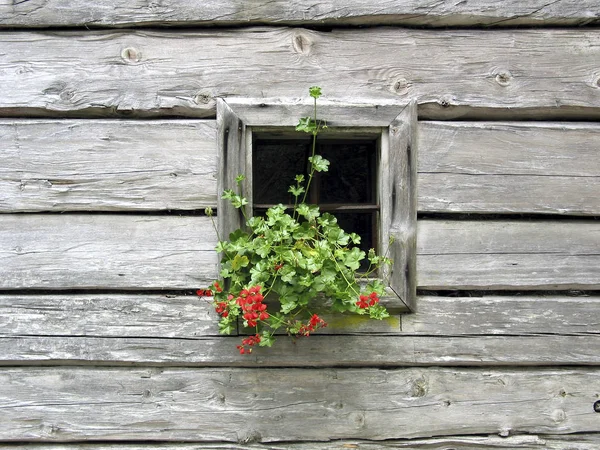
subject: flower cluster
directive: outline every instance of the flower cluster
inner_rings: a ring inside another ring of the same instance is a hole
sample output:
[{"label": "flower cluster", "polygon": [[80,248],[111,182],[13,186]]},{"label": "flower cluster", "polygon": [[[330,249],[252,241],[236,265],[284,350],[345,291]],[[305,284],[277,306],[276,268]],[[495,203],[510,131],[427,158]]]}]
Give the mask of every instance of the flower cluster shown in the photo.
[{"label": "flower cluster", "polygon": [[257,344],[260,344],[261,340],[261,335],[257,334],[253,336],[249,336],[249,337],[242,340],[242,344],[236,346],[240,353],[241,354],[245,354],[245,353],[249,354],[252,353],[252,347]]},{"label": "flower cluster", "polygon": [[298,331],[298,336],[309,336],[311,332],[313,332],[317,329],[326,327],[327,323],[321,318],[317,314],[313,314],[307,323],[301,325]]},{"label": "flower cluster", "polygon": [[271,347],[277,334],[286,334],[292,337],[307,336],[328,325],[319,315],[323,313],[348,313],[364,315],[379,320],[389,316],[379,297],[385,293],[386,285],[379,277],[384,271],[379,270],[392,262],[384,255],[377,255],[373,248],[366,252],[360,248],[361,238],[357,233],[343,231],[334,215],[320,211],[319,206],[306,203],[312,182],[319,172],[328,172],[330,163],[315,151],[317,135],[327,126],[317,118],[317,100],[321,95],[320,87],[311,87],[308,92],[314,100],[314,116],[301,118],[295,130],[312,135],[312,151],[308,161],[308,173],[296,175],[288,191],[290,199],[288,206],[281,204],[269,208],[264,215],[249,216],[246,207],[250,202],[243,196],[244,174],[236,177],[237,189],[226,189],[221,196],[246,219],[244,225],[223,239],[219,234],[210,207],[205,212],[213,221],[218,238],[216,250],[221,256],[219,279],[208,288],[196,291],[199,296],[213,296],[213,305],[219,317],[219,331],[223,334],[236,334],[241,331],[245,336],[237,347],[241,354],[251,353],[254,346]]},{"label": "flower cluster", "polygon": [[378,304],[379,303],[379,299],[376,293],[372,292],[368,295],[361,295],[360,294],[359,299],[356,303],[357,306],[362,309],[366,309],[370,307],[372,307]]},{"label": "flower cluster", "polygon": [[263,303],[264,298],[261,293],[262,287],[258,285],[250,287],[250,289],[243,289],[240,293],[236,300],[236,302],[241,308],[244,313],[243,317],[245,321],[244,325],[248,327],[256,327],[258,319],[262,321],[269,319],[269,313],[266,311],[267,305]]}]

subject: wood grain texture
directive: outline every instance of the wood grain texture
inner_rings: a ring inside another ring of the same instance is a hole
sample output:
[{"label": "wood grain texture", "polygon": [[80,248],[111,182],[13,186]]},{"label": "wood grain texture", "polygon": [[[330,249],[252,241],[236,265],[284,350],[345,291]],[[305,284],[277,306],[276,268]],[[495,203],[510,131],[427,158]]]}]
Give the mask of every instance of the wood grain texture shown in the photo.
[{"label": "wood grain texture", "polygon": [[456,336],[364,335],[317,335],[304,339],[279,339],[271,349],[256,348],[251,355],[240,355],[236,347],[242,341],[241,337],[222,337],[200,336],[193,339],[136,337],[126,338],[51,336],[0,337],[0,365],[7,366],[33,365],[54,366],[70,365],[111,366],[202,367],[206,366],[243,367],[362,367],[453,366],[600,366],[600,335],[574,336],[565,335],[499,336],[486,335]]},{"label": "wood grain texture", "polygon": [[0,450],[152,450],[345,450],[352,449],[375,450],[389,449],[466,450],[508,449],[533,450],[596,450],[600,444],[600,435],[582,433],[577,435],[551,436],[546,435],[489,436],[459,436],[435,438],[400,440],[373,441],[361,440],[338,440],[331,442],[276,442],[265,444],[247,442],[242,444],[213,442],[188,444],[182,443],[146,443],[142,445],[129,443],[104,443],[34,444],[0,445]]},{"label": "wood grain texture", "polygon": [[469,221],[422,220],[418,222],[417,247],[417,272],[418,286],[424,289],[551,289],[598,289],[600,285],[600,225],[595,221]]},{"label": "wood grain texture", "polygon": [[[172,338],[191,339],[200,336],[217,336],[217,317],[208,298],[188,296],[133,294],[129,295],[103,294],[78,295],[74,294],[48,295],[31,294],[27,295],[0,295],[0,335],[7,337],[39,336],[74,337],[82,336],[115,338],[124,337]],[[383,321],[369,320],[363,316],[321,314],[317,307],[312,308],[327,320],[328,327],[317,332],[319,334],[356,334],[360,333],[431,336],[490,336],[562,335],[579,336],[600,335],[596,325],[600,322],[600,296],[498,296],[478,297],[452,297],[420,296],[417,300],[418,309],[416,313],[393,317]]]},{"label": "wood grain texture", "polygon": [[99,4],[92,4],[79,0],[30,0],[26,2],[0,4],[0,26],[39,27],[59,26],[116,27],[136,25],[241,25],[261,23],[277,24],[340,25],[412,25],[437,27],[458,26],[574,25],[598,23],[600,12],[598,4],[591,0],[567,0],[559,2],[540,0],[530,0],[526,2],[511,0],[498,3],[493,0],[480,0],[465,2],[444,1],[433,3],[423,0],[395,0],[377,4],[356,0],[330,0],[319,2],[300,0],[293,4],[280,0],[257,4],[249,4],[243,0],[223,0],[197,3],[174,0],[151,4],[140,0],[133,1],[113,0]]},{"label": "wood grain texture", "polygon": [[417,301],[416,292],[417,285],[416,264],[417,214],[417,163],[418,159],[417,118],[417,103],[411,103],[399,114],[389,126],[387,136],[387,153],[382,149],[381,173],[386,186],[381,191],[381,238],[383,246],[389,245],[389,256],[393,262],[390,275],[390,286],[402,301],[411,311],[415,310]]},{"label": "wood grain texture", "polygon": [[481,109],[500,108],[514,116],[520,107],[539,119],[541,113],[565,115],[593,112],[600,102],[599,73],[595,63],[600,57],[600,49],[595,44],[600,34],[599,30],[568,30],[564,29],[431,31],[395,28],[361,29],[358,37],[356,30],[341,29],[323,32],[294,28],[253,28],[245,29],[167,32],[147,31],[100,32],[4,32],[1,37],[3,52],[0,62],[0,114],[25,115],[165,115],[215,117],[216,97],[287,98],[305,97],[305,89],[318,80],[326,98],[350,101],[355,98],[370,99],[417,100],[423,113],[430,117],[435,114],[452,115],[465,113],[460,107]]},{"label": "wood grain texture", "polygon": [[0,215],[0,288],[5,289],[191,289],[208,286],[217,275],[216,240],[215,232],[208,218],[199,216],[186,217],[174,216],[104,215],[55,214],[49,215],[32,214],[12,215]]},{"label": "wood grain texture", "polygon": [[[228,240],[230,234],[236,230],[245,227],[245,222],[243,211],[234,207],[230,201],[222,197],[222,193],[226,190],[233,190],[236,194],[245,196],[250,204],[244,207],[248,218],[251,214],[252,208],[252,190],[251,186],[252,170],[248,170],[247,157],[247,136],[245,123],[229,106],[223,99],[218,99],[218,112],[217,117],[218,139],[217,143],[218,159],[218,227],[221,240]],[[236,178],[241,174],[247,178],[239,186]]]},{"label": "wood grain texture", "polygon": [[0,154],[0,212],[77,211],[121,211],[178,209],[191,210],[216,205],[216,127],[214,121],[181,121],[51,120],[1,120],[0,135],[3,141],[3,150]]},{"label": "wood grain texture", "polygon": [[490,335],[579,335],[583,336],[600,334],[600,297],[596,296],[585,297],[579,296],[523,296],[452,297],[420,296],[417,301],[418,308],[416,313],[402,316],[402,334],[409,335],[444,336],[475,335],[481,334]]},{"label": "wood grain texture", "polygon": [[210,303],[212,299],[204,297],[176,295],[124,295],[108,294],[70,295],[0,295],[0,335],[9,336],[63,336],[146,337],[191,339],[200,336],[218,336],[218,316]]},{"label": "wood grain texture", "polygon": [[464,122],[447,123],[426,121],[419,124],[419,145],[421,149],[419,161],[419,210],[423,212],[520,213],[542,213],[580,215],[600,215],[600,128],[597,124]]},{"label": "wood grain texture", "polygon": [[477,434],[499,434],[542,433],[546,434],[597,433],[600,426],[593,408],[600,385],[599,369],[546,369],[530,370],[415,368],[395,370],[360,369],[265,370],[218,368],[195,369],[107,368],[5,368],[0,371],[0,398],[4,408],[0,420],[0,439],[38,441],[141,440],[186,441],[268,442],[285,440],[390,439]]},{"label": "wood grain texture", "polygon": [[[28,294],[30,295],[0,295],[0,335],[17,337],[36,336],[143,337],[192,339],[202,336],[218,336],[218,317],[211,303],[212,299],[208,297],[199,298],[194,295],[158,295],[136,294],[129,295],[99,294],[77,295],[73,294],[51,295]],[[333,314],[329,312],[321,313],[317,304],[312,310],[325,319],[329,325],[319,333],[332,334],[359,334],[364,333],[387,334],[398,334],[400,330],[400,316],[395,314],[383,321],[371,320],[364,316]]]}]

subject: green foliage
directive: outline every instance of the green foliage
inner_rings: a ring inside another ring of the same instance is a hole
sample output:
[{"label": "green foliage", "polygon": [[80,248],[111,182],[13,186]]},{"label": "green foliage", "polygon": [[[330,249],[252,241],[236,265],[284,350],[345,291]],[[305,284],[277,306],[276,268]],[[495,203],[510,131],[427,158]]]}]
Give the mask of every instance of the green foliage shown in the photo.
[{"label": "green foliage", "polygon": [[[365,314],[374,319],[383,319],[389,315],[378,299],[385,293],[385,286],[380,280],[372,280],[361,290],[361,279],[366,280],[381,267],[391,262],[387,257],[378,256],[373,248],[367,254],[354,245],[360,244],[360,237],[354,233],[347,233],[339,227],[337,220],[332,214],[320,212],[319,207],[305,202],[314,173],[328,171],[329,161],[315,154],[315,141],[321,127],[316,114],[316,101],[321,95],[321,89],[315,85],[308,90],[315,103],[315,116],[300,119],[296,130],[313,133],[313,152],[309,158],[310,168],[308,179],[302,174],[297,175],[288,190],[296,199],[294,207],[290,209],[280,205],[269,208],[265,215],[248,218],[245,228],[231,233],[227,240],[220,240],[216,249],[221,256],[221,280],[213,283],[214,305],[221,316],[219,326],[220,333],[229,334],[235,331],[237,320],[243,319],[244,325],[255,330],[255,335],[244,339],[238,348],[241,353],[250,353],[254,345],[269,347],[273,345],[275,331],[282,329],[291,336],[306,336],[327,324],[309,309],[316,299],[329,299],[332,311]],[[240,193],[227,189],[222,195],[236,208],[243,208],[249,201]],[[263,299],[267,297],[275,297],[279,303],[279,312],[268,311]],[[359,269],[366,257],[369,263],[368,269],[361,273]],[[245,177],[241,175],[235,179],[240,188]],[[206,213],[212,217],[212,210]]]}]

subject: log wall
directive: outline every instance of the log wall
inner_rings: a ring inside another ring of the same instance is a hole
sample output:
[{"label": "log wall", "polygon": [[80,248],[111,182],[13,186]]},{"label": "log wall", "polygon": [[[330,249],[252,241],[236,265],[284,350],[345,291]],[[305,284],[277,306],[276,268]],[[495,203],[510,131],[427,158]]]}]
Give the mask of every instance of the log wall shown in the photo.
[{"label": "log wall", "polygon": [[[359,1],[273,2],[251,6],[245,1],[179,2],[29,0],[0,3],[0,436],[1,450],[280,449],[597,449],[600,442],[600,266],[600,85],[599,8],[594,1],[528,1],[411,2],[398,0],[379,5]],[[299,103],[311,84],[320,84],[325,94],[324,114],[340,105],[355,104],[352,120],[360,127],[362,115],[393,119],[410,100],[418,103],[418,122],[411,137],[417,151],[417,310],[378,323],[342,316],[329,316],[323,333],[246,356],[235,351],[239,336],[220,337],[210,303],[191,294],[217,277],[216,233],[203,208],[218,206],[217,98],[261,99],[289,125],[285,105]]]}]

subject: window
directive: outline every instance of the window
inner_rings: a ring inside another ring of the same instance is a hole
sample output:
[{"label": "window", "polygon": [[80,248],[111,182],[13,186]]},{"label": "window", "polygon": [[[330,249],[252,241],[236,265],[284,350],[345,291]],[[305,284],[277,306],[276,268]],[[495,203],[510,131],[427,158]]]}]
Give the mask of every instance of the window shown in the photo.
[{"label": "window", "polygon": [[[341,227],[348,232],[355,232],[362,237],[360,248],[367,252],[371,248],[377,248],[379,203],[376,189],[380,147],[378,134],[355,136],[349,133],[341,137],[335,134],[332,136],[325,132],[318,138],[316,152],[331,162],[328,172],[316,173],[306,200],[320,206],[321,211],[335,214]],[[288,185],[292,184],[296,174],[306,174],[308,170],[308,159],[312,150],[312,136],[296,132],[275,134],[266,132],[254,131],[252,137],[252,193],[254,214],[262,214],[270,207],[280,203],[293,207],[293,196],[287,192]]]},{"label": "window", "polygon": [[[392,237],[389,253],[394,262],[390,275],[390,295],[383,300],[390,311],[413,310],[416,296],[415,264],[416,244],[416,152],[414,147],[416,124],[416,107],[415,103],[378,105],[371,103],[349,104],[330,103],[320,100],[320,117],[328,122],[328,130],[318,136],[318,152],[331,161],[331,172],[323,173],[312,184],[309,202],[319,204],[321,210],[333,212],[347,232],[355,232],[363,237],[363,248],[375,247],[380,254],[385,252]],[[306,173],[305,163],[311,137],[293,131],[299,118],[312,114],[312,103],[303,104],[231,99],[219,99],[217,108],[219,163],[219,192],[235,187],[235,177],[242,172],[247,176],[243,188],[253,213],[259,214],[274,204],[291,202],[284,196],[296,173]],[[220,231],[225,235],[241,226],[243,221],[240,212],[220,199],[217,214]]]}]

